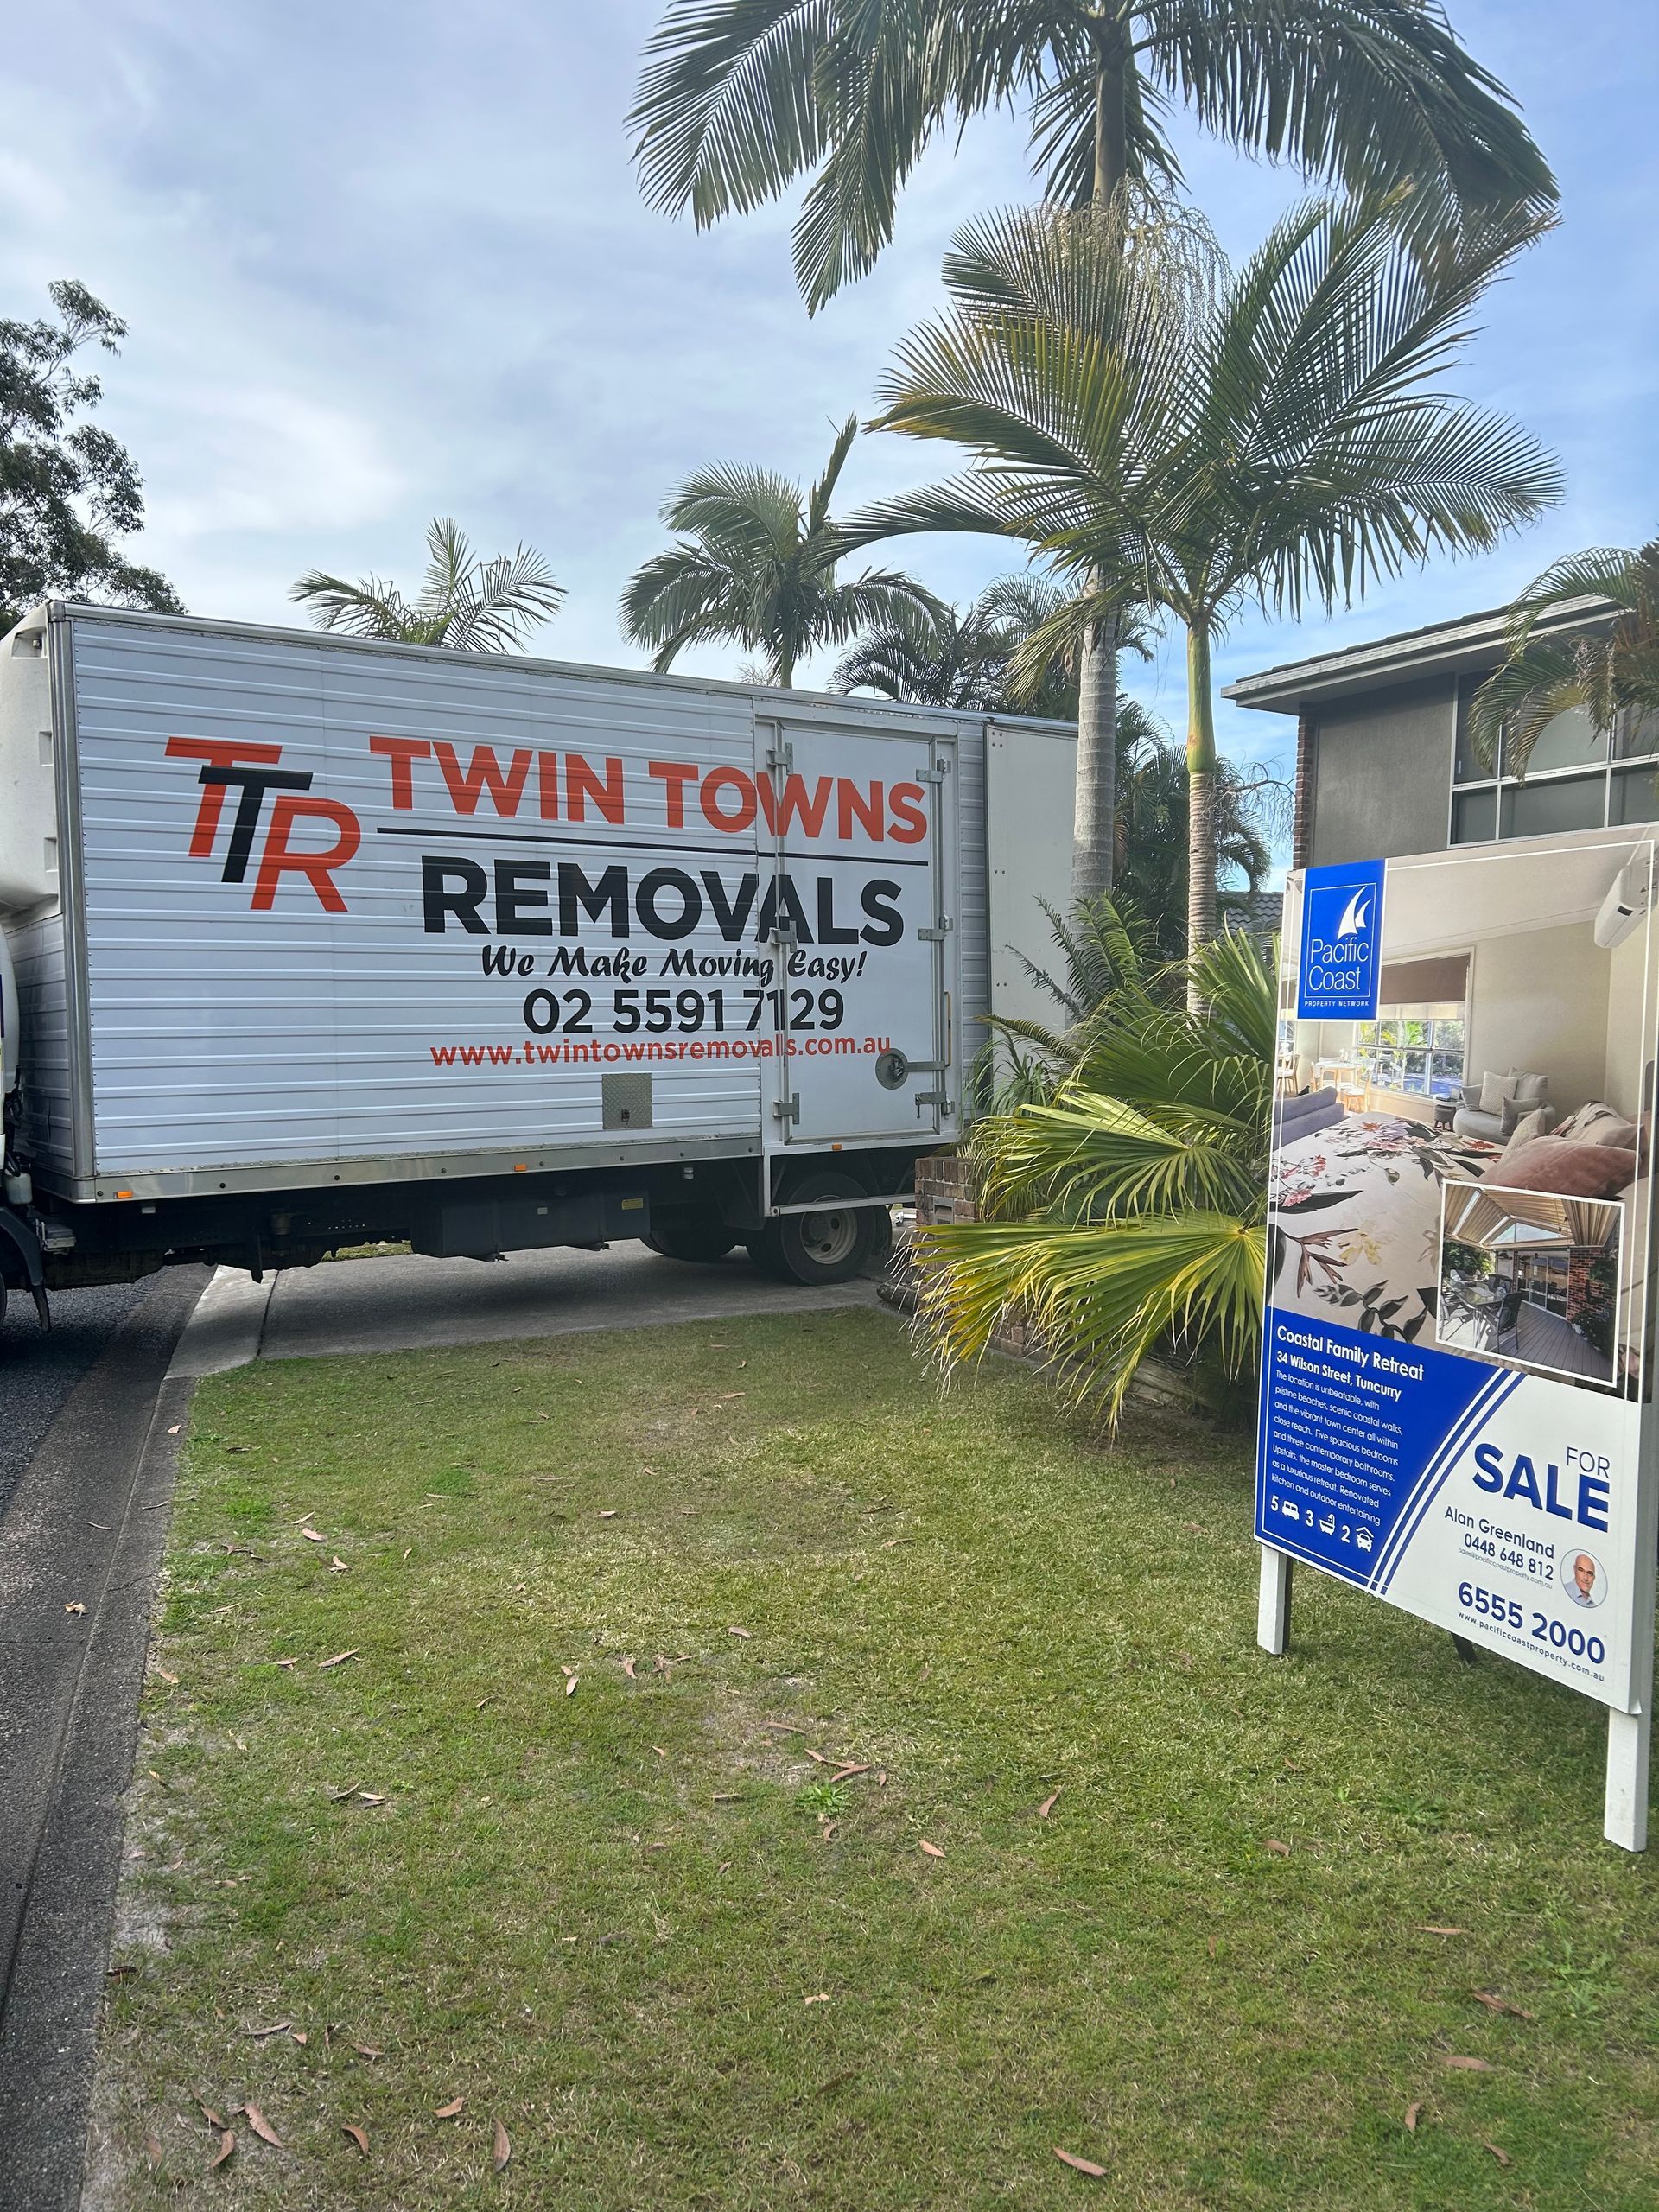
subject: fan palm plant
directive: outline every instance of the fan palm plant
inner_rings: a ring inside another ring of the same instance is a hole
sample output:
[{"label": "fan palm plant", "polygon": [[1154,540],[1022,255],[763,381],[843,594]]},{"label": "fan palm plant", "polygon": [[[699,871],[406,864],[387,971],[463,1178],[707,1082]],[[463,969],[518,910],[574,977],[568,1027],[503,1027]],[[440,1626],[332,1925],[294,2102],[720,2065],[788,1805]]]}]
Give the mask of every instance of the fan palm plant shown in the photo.
[{"label": "fan palm plant", "polygon": [[[1503,86],[1461,48],[1439,7],[1414,0],[671,0],[646,52],[632,116],[642,189],[651,204],[705,226],[774,199],[802,175],[813,176],[793,235],[798,278],[810,310],[869,267],[891,236],[898,191],[930,143],[990,110],[1024,110],[1034,168],[1052,205],[1103,207],[1131,193],[1139,210],[1179,181],[1166,118],[1178,103],[1224,142],[1365,193],[1412,178],[1427,227],[1519,204],[1541,214],[1555,203],[1555,182]],[[1080,736],[1072,895],[1084,898],[1110,880],[1114,801],[1111,718],[1117,694],[1115,575],[1103,568],[1095,580],[1104,615],[1085,631],[1080,648]]]},{"label": "fan palm plant", "polygon": [[671,494],[660,513],[682,541],[640,566],[623,594],[620,620],[629,640],[654,652],[653,667],[664,671],[689,644],[725,640],[765,653],[766,680],[790,688],[800,661],[821,647],[845,644],[861,629],[888,626],[920,638],[930,637],[945,616],[941,602],[912,579],[896,571],[873,569],[846,582],[837,574],[849,547],[830,510],[836,487],[859,428],[853,416],[839,429],[828,466],[804,498],[800,486],[768,470],[725,464],[694,473]]},{"label": "fan palm plant", "polygon": [[352,582],[317,570],[306,573],[290,587],[289,599],[307,607],[318,626],[363,638],[479,652],[505,652],[521,645],[527,632],[553,617],[566,595],[536,550],[521,544],[515,552],[486,561],[474,555],[469,542],[454,520],[434,519],[428,530],[429,567],[419,594],[411,602],[392,583],[372,576]]},{"label": "fan palm plant", "polygon": [[1468,335],[1471,314],[1484,289],[1537,233],[1537,223],[1515,213],[1421,255],[1402,232],[1399,194],[1357,204],[1308,203],[1286,216],[1242,270],[1205,298],[1163,275],[1155,238],[1127,252],[1103,222],[1015,212],[966,226],[944,267],[954,309],[907,340],[884,383],[880,426],[968,448],[969,470],[954,483],[869,509],[861,525],[874,534],[996,519],[1085,581],[1104,570],[1122,582],[1086,588],[1025,647],[1033,664],[1116,602],[1125,588],[1185,629],[1188,667],[1189,950],[1212,936],[1216,919],[1216,773],[1211,662],[1213,640],[1247,600],[1295,613],[1309,598],[1328,607],[1434,551],[1484,548],[1560,495],[1556,465],[1520,428],[1432,388]]},{"label": "fan palm plant", "polygon": [[[1598,737],[1609,736],[1622,719],[1635,722],[1659,715],[1659,538],[1635,550],[1596,548],[1555,563],[1510,608],[1505,660],[1478,690],[1471,706],[1469,731],[1478,757],[1491,769],[1503,734],[1504,771],[1522,779],[1537,738],[1555,715],[1575,708],[1585,710]],[[1601,602],[1592,610],[1611,618],[1570,636],[1550,635],[1550,626],[1561,617],[1586,611],[1585,602]]]},{"label": "fan palm plant", "polygon": [[1276,955],[1237,935],[1203,945],[1184,968],[1198,1010],[1179,1002],[1181,970],[1151,974],[1114,945],[1109,989],[1074,1039],[1070,1073],[1052,1098],[982,1120],[971,1141],[982,1218],[918,1232],[918,1322],[948,1366],[977,1359],[1010,1316],[1033,1325],[1070,1389],[1116,1417],[1141,1361],[1160,1349],[1222,1386],[1251,1373],[1259,1355],[1265,1266],[1267,1173],[1276,1020]]}]

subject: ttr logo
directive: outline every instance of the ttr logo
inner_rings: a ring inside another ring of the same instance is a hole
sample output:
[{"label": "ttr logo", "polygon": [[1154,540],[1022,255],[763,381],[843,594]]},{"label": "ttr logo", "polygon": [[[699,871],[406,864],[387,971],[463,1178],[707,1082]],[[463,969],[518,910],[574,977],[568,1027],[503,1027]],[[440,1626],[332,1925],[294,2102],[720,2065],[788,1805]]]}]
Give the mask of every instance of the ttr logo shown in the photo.
[{"label": "ttr logo", "polygon": [[[228,883],[245,882],[268,793],[273,795],[250,906],[253,910],[270,910],[283,874],[304,875],[326,912],[346,912],[347,904],[333,880],[333,872],[352,860],[361,844],[360,825],[352,809],[321,796],[305,797],[314,780],[312,772],[281,769],[281,745],[171,737],[164,748],[168,757],[200,761],[201,797],[188,851],[194,859],[213,859],[228,791],[238,794],[219,880]],[[336,832],[334,843],[322,850],[289,843],[296,823],[326,821]]]}]

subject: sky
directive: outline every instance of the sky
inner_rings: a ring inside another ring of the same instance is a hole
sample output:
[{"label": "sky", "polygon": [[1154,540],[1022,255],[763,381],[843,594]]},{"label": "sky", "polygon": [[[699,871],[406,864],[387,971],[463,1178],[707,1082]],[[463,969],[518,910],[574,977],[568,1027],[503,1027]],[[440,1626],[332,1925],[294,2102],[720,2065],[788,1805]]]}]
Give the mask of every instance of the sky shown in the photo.
[{"label": "sky", "polygon": [[[792,200],[703,233],[647,210],[638,195],[624,120],[658,0],[56,0],[52,38],[12,42],[0,148],[0,316],[43,313],[50,279],[79,278],[130,324],[120,359],[105,362],[102,423],[127,444],[147,483],[148,526],[129,551],[167,573],[193,613],[266,622],[301,622],[287,588],[308,567],[418,582],[428,518],[454,515],[483,553],[534,543],[569,594],[535,650],[578,662],[637,664],[618,630],[615,603],[631,570],[668,541],[658,509],[677,478],[715,460],[753,461],[810,480],[849,412],[867,416],[897,340],[938,305],[940,257],[963,219],[1033,198],[1019,123],[994,117],[929,156],[900,200],[895,240],[873,274],[810,319],[796,294],[787,244]],[[1465,44],[1513,91],[1563,188],[1562,223],[1491,296],[1456,390],[1517,416],[1562,458],[1566,502],[1490,556],[1411,573],[1329,620],[1239,616],[1217,657],[1218,680],[1502,602],[1557,556],[1590,543],[1637,543],[1659,524],[1659,259],[1652,211],[1659,197],[1659,45],[1651,0],[1613,0],[1564,15],[1558,0],[1450,0]],[[1192,195],[1237,258],[1304,188],[1185,131],[1179,141]],[[843,478],[843,506],[929,480],[939,451],[890,435],[861,438]],[[973,539],[910,540],[899,557],[944,596],[963,601],[1014,560]],[[1284,768],[1294,743],[1288,721],[1222,705],[1223,750]],[[1178,731],[1185,714],[1180,654],[1125,664],[1124,683]],[[734,677],[743,655],[711,648],[685,657],[688,670]]]}]

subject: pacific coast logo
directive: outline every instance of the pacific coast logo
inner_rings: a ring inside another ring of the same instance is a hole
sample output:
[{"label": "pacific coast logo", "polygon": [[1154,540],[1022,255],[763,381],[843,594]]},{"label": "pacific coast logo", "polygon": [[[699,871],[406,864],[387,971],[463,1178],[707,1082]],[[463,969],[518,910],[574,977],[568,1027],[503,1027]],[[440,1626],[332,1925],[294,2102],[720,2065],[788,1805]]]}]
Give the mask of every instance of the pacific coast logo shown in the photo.
[{"label": "pacific coast logo", "polygon": [[1368,1019],[1374,1017],[1377,998],[1384,865],[1380,862],[1306,870],[1304,880],[1303,925],[1298,985],[1298,1014],[1304,1019],[1328,1016]]}]

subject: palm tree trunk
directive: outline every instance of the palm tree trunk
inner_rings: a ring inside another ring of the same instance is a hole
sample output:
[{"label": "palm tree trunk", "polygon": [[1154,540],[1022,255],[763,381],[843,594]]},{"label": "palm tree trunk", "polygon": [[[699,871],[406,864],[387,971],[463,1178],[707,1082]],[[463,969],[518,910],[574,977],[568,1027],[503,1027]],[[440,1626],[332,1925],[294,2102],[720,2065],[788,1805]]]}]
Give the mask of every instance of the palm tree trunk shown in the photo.
[{"label": "palm tree trunk", "polygon": [[1079,661],[1078,734],[1071,878],[1072,906],[1112,890],[1115,855],[1116,768],[1118,620],[1115,611],[1106,620],[1090,626],[1084,635]]},{"label": "palm tree trunk", "polygon": [[[1091,626],[1084,633],[1079,656],[1078,746],[1071,880],[1072,905],[1111,891],[1115,874],[1116,742],[1119,623],[1116,612],[1109,620]],[[1096,208],[1106,206],[1127,174],[1126,104],[1123,56],[1116,26],[1096,20],[1096,135],[1093,197]],[[1103,581],[1096,573],[1090,581],[1097,590]]]},{"label": "palm tree trunk", "polygon": [[[1186,757],[1189,791],[1187,944],[1189,957],[1215,936],[1217,918],[1216,781],[1217,760],[1214,732],[1211,638],[1207,627],[1194,623],[1187,630],[1188,723]],[[1189,1007],[1196,1010],[1200,1001],[1189,986]]]}]

